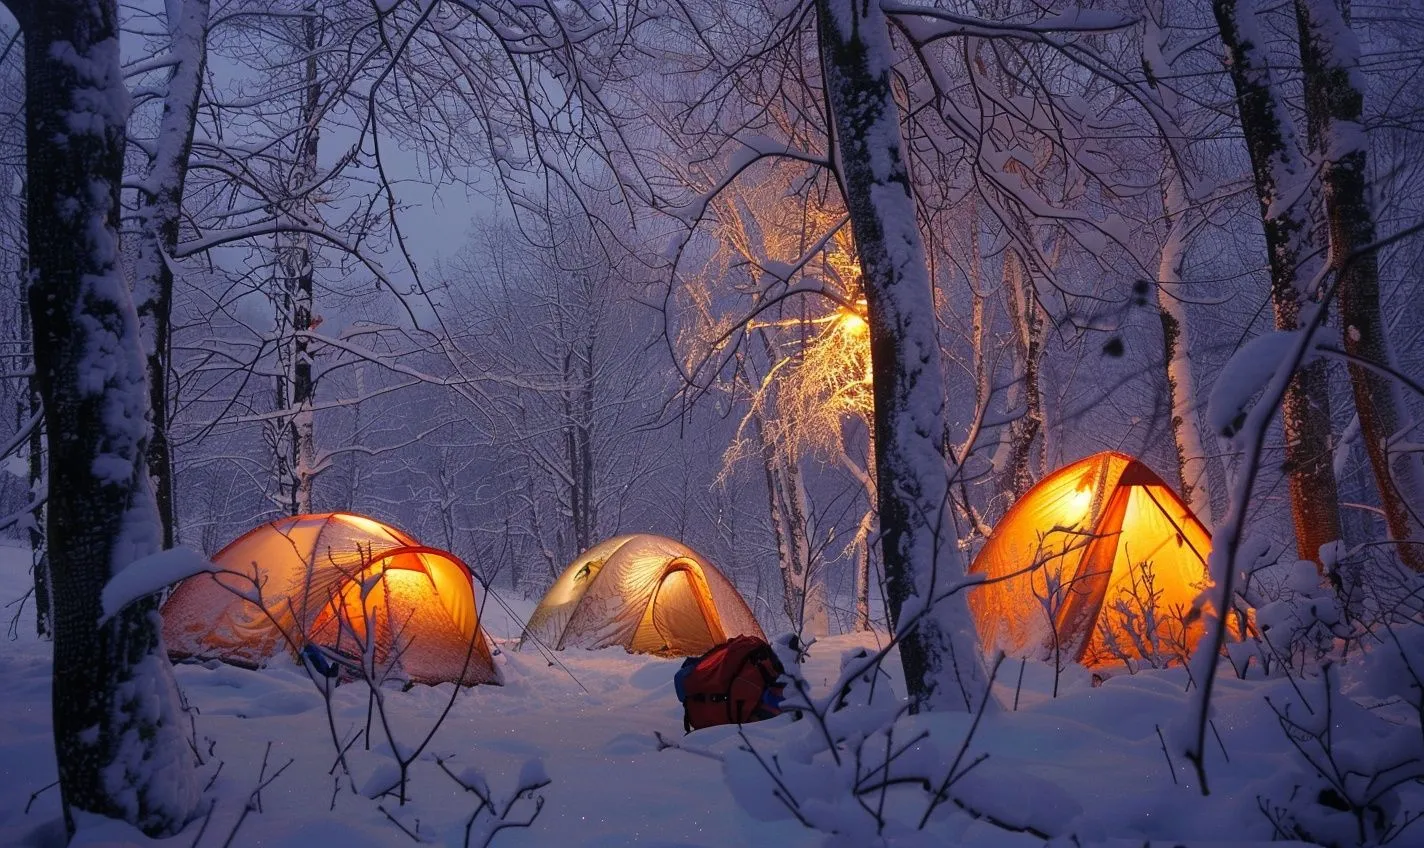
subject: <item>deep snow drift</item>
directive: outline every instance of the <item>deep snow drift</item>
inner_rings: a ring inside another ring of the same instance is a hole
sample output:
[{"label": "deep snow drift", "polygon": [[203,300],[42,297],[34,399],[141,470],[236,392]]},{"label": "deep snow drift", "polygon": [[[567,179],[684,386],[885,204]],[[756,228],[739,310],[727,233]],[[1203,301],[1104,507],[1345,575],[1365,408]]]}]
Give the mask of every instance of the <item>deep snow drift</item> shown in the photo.
[{"label": "deep snow drift", "polygon": [[[461,691],[431,744],[411,769],[407,803],[359,794],[390,776],[393,759],[377,715],[366,747],[368,692],[360,682],[341,685],[332,694],[334,725],[345,743],[362,733],[346,754],[352,775],[340,777],[322,698],[300,668],[280,662],[262,671],[183,665],[176,672],[190,705],[210,815],[174,839],[154,844],[117,822],[84,822],[75,845],[224,845],[237,827],[231,844],[312,848],[429,842],[463,844],[465,824],[478,802],[436,764],[438,756],[456,776],[477,768],[497,798],[507,796],[518,778],[547,776],[542,808],[531,827],[506,829],[495,837],[498,845],[672,846],[817,845],[828,838],[799,824],[762,784],[771,784],[745,754],[728,766],[745,804],[734,799],[719,758],[743,744],[733,728],[712,728],[684,737],[671,679],[679,662],[626,654],[619,649],[563,652],[552,665],[537,653],[511,651],[519,625],[492,607],[485,616],[508,685]],[[1001,708],[985,715],[968,751],[989,756],[954,785],[956,798],[979,811],[1094,844],[1140,845],[1149,839],[1201,845],[1243,845],[1271,839],[1272,825],[1260,810],[1260,798],[1284,801],[1301,767],[1262,697],[1286,686],[1224,680],[1214,719],[1221,741],[1209,763],[1212,794],[1203,798],[1186,763],[1168,761],[1161,739],[1178,732],[1185,712],[1183,672],[1154,672],[1112,678],[1095,688],[1083,671],[1063,676],[1053,699],[1051,669],[1028,666],[1021,686],[1017,662],[1000,671]],[[50,727],[48,645],[34,640],[31,610],[0,649],[7,718],[0,733],[0,845],[57,845],[62,837]],[[1008,832],[944,803],[919,836],[897,835],[896,844],[1037,845],[1043,840],[1029,834]],[[453,694],[449,685],[383,693],[398,746],[417,746]],[[902,719],[897,739],[928,729],[920,761],[935,782],[960,744],[971,716],[945,714]],[[745,728],[746,738],[762,753],[793,751],[816,734],[814,723],[784,717]],[[822,639],[802,670],[813,687],[833,682],[845,652],[876,645],[875,634]],[[818,758],[791,777],[791,793],[824,793],[848,820],[862,816],[839,792]],[[25,591],[28,551],[0,547],[0,573],[8,600]],[[909,789],[889,806],[902,823],[918,821],[920,793]],[[834,844],[869,844],[852,824]],[[514,806],[510,819],[526,818],[536,803],[527,798]],[[1399,844],[1419,844],[1423,830],[1407,831]],[[660,750],[655,733],[683,747]]]}]

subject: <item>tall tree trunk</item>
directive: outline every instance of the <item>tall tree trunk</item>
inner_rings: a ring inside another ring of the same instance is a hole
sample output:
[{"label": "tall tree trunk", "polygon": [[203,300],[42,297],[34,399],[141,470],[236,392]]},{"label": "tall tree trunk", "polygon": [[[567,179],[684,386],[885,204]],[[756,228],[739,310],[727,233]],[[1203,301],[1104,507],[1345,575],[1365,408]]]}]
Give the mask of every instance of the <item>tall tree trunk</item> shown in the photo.
[{"label": "tall tree trunk", "polygon": [[[981,215],[977,194],[971,193],[966,199],[967,237],[959,252],[969,255],[968,282],[971,301],[971,313],[969,341],[974,379],[974,405],[970,429],[956,454],[951,432],[944,435],[944,450],[946,455],[963,461],[973,454],[982,434],[982,422],[993,394],[990,361],[988,355],[988,323],[986,289],[983,270],[983,252],[980,247]],[[973,501],[965,475],[960,473],[955,481],[959,513],[971,531],[986,537],[992,532]]]},{"label": "tall tree trunk", "polygon": [[[286,452],[285,473],[279,483],[282,499],[289,513],[295,515],[313,512],[312,491],[317,470],[314,431],[314,384],[309,334],[313,327],[314,287],[313,249],[310,235],[303,232],[290,232],[282,236],[289,244],[283,249],[280,262],[283,275],[285,318],[290,328],[288,370],[290,414],[285,421],[286,432],[278,442]],[[305,56],[301,111],[301,125],[297,138],[291,185],[301,195],[295,201],[299,209],[298,223],[310,225],[318,217],[310,193],[318,171],[320,84],[316,57],[320,12],[314,3],[305,7],[302,19],[302,41]],[[279,403],[286,392],[279,389]]]},{"label": "tall tree trunk", "polygon": [[830,631],[821,571],[813,559],[807,532],[808,525],[805,493],[795,459],[786,455],[784,449],[777,445],[761,412],[755,409],[752,414],[759,445],[767,489],[769,513],[783,589],[783,610],[793,630],[805,636],[824,636]]},{"label": "tall tree trunk", "polygon": [[[783,609],[793,630],[804,636],[823,636],[829,633],[829,620],[823,570],[813,556],[809,536],[808,505],[794,446],[782,443],[767,422],[763,405],[754,405],[752,416],[766,482],[770,523],[772,528],[783,592]],[[757,334],[769,363],[777,361],[777,352],[771,338],[762,330]],[[754,387],[757,383],[744,360],[743,376],[748,386]]]},{"label": "tall tree trunk", "polygon": [[168,376],[170,368],[170,323],[174,278],[170,262],[179,238],[182,202],[206,58],[206,35],[210,0],[169,0],[168,9],[170,52],[177,62],[170,77],[157,139],[146,179],[140,185],[138,211],[139,231],[134,270],[134,291],[147,362],[153,430],[147,457],[163,528],[163,547],[173,547],[176,524],[175,490],[168,432],[169,422]]},{"label": "tall tree trunk", "polygon": [[933,293],[902,146],[898,110],[891,87],[892,54],[885,15],[879,4],[862,0],[817,0],[820,52],[837,165],[863,275],[872,360],[879,512],[883,555],[891,622],[901,637],[901,656],[910,697],[922,709],[972,709],[986,693],[987,682],[964,592],[946,592],[966,575],[948,502],[948,458],[941,453],[945,419],[944,380],[936,331]]},{"label": "tall tree trunk", "polygon": [[[23,419],[32,423],[27,443],[27,474],[31,511],[26,533],[30,544],[36,613],[36,633],[40,638],[49,639],[54,636],[52,590],[44,525],[46,512],[47,488],[44,435],[40,389],[32,358],[32,372],[25,382],[25,401],[20,405]],[[20,297],[21,341],[27,346],[32,346],[31,320],[27,298]]]},{"label": "tall tree trunk", "polygon": [[161,548],[162,530],[146,468],[148,390],[137,316],[119,264],[118,221],[128,97],[120,68],[115,0],[17,0],[8,4],[24,29],[27,109],[27,194],[31,311],[37,375],[50,447],[48,537],[55,620],[53,698],[54,737],[65,823],[72,835],[78,810],[123,819],[156,836],[174,834],[196,808],[198,790],[172,672],[161,646],[155,597],[135,602],[101,626],[101,592],[111,576]]},{"label": "tall tree trunk", "polygon": [[[1211,501],[1207,473],[1207,458],[1197,425],[1195,380],[1191,363],[1186,307],[1167,287],[1174,283],[1180,284],[1181,254],[1171,255],[1175,248],[1170,244],[1163,249],[1159,269],[1158,286],[1153,287],[1162,331],[1164,363],[1172,411],[1171,424],[1176,461],[1182,496],[1198,519],[1210,528],[1212,522]],[[1174,220],[1169,226],[1173,231],[1178,227]]]},{"label": "tall tree trunk", "polygon": [[595,471],[592,441],[594,398],[594,365],[595,343],[589,338],[576,358],[572,347],[565,354],[563,360],[563,409],[565,445],[567,468],[563,473],[567,475],[569,514],[575,553],[587,550],[596,543],[596,504],[593,493]]},{"label": "tall tree trunk", "polygon": [[[1236,0],[1214,0],[1213,8],[1227,56],[1261,211],[1271,274],[1271,296],[1277,330],[1297,330],[1303,299],[1319,293],[1302,290],[1311,273],[1312,235],[1307,206],[1309,171],[1301,156],[1295,129],[1279,94],[1266,59],[1267,46],[1261,42],[1254,13],[1240,8]],[[1288,387],[1282,405],[1287,473],[1299,556],[1320,562],[1320,547],[1340,539],[1339,499],[1331,460],[1328,385],[1324,361],[1318,361],[1298,370]]]},{"label": "tall tree trunk", "polygon": [[867,468],[862,468],[843,448],[841,455],[842,463],[860,482],[866,494],[868,506],[857,525],[856,532],[851,547],[861,553],[856,558],[854,588],[854,629],[858,631],[869,631],[873,628],[870,612],[870,588],[872,580],[872,546],[870,542],[876,522],[877,500],[875,481],[874,443],[873,424],[866,422],[869,433],[869,450],[866,459]]},{"label": "tall tree trunk", "polygon": [[1012,502],[1017,502],[1035,483],[1038,475],[1042,473],[1042,462],[1034,462],[1035,450],[1042,456],[1044,421],[1040,374],[1043,345],[1043,318],[1029,266],[1014,248],[1005,251],[1003,262],[1003,278],[1018,357],[1023,379],[1009,394],[1011,407],[1022,399],[1025,412],[1004,429],[1008,457],[1001,473],[1004,484],[999,488],[1012,494]]},{"label": "tall tree trunk", "polygon": [[[344,509],[348,512],[359,512],[358,499],[362,484],[362,462],[357,453],[351,455],[344,495]],[[362,403],[351,404],[353,442],[360,440],[363,435]],[[355,397],[360,398],[365,397],[365,368],[359,364],[354,367]]]},{"label": "tall tree trunk", "polygon": [[588,549],[583,531],[583,513],[584,509],[578,424],[576,413],[577,395],[581,394],[573,380],[573,353],[571,349],[565,351],[562,362],[562,375],[563,387],[561,393],[566,468],[561,473],[567,477],[562,482],[567,489],[568,519],[571,526],[574,552],[581,552]]},{"label": "tall tree trunk", "polygon": [[595,341],[590,337],[586,343],[583,360],[584,369],[581,382],[582,396],[582,410],[579,432],[580,458],[579,473],[585,497],[582,531],[586,544],[590,547],[596,543],[598,504],[595,494],[595,462],[593,445],[595,396]]},{"label": "tall tree trunk", "polygon": [[[1345,351],[1358,359],[1388,367],[1396,366],[1381,313],[1378,256],[1370,247],[1376,239],[1375,217],[1367,195],[1367,142],[1361,125],[1364,95],[1352,78],[1359,73],[1359,47],[1347,22],[1333,0],[1295,0],[1306,95],[1309,139],[1321,162],[1329,241],[1329,264],[1337,274]],[[1424,530],[1417,510],[1424,509],[1424,477],[1417,453],[1391,450],[1389,445],[1403,427],[1407,415],[1397,381],[1365,365],[1350,363],[1349,372],[1362,435],[1377,485],[1390,537],[1399,542],[1400,558],[1415,571],[1424,571]]]},{"label": "tall tree trunk", "polygon": [[1158,84],[1176,73],[1168,58],[1166,9],[1163,0],[1148,0],[1143,38],[1143,67],[1163,109],[1172,122],[1172,130],[1163,129],[1162,205],[1167,232],[1160,251],[1157,283],[1147,293],[1155,299],[1163,336],[1163,358],[1172,412],[1171,424],[1182,496],[1197,517],[1209,528],[1213,525],[1212,503],[1213,473],[1220,473],[1220,462],[1208,457],[1198,424],[1196,379],[1190,357],[1191,346],[1186,302],[1177,294],[1183,284],[1182,276],[1191,230],[1188,219],[1192,213],[1185,145],[1179,128],[1178,97],[1174,88]]},{"label": "tall tree trunk", "polygon": [[[1171,424],[1182,496],[1199,520],[1210,526],[1212,519],[1206,455],[1197,421],[1195,376],[1190,358],[1190,341],[1185,302],[1177,295],[1183,283],[1182,272],[1188,246],[1190,204],[1184,163],[1177,160],[1176,139],[1164,139],[1164,172],[1162,186],[1162,203],[1167,233],[1160,252],[1157,284],[1149,290],[1155,298],[1162,330],[1164,362],[1172,412]],[[1158,26],[1164,15],[1161,0],[1151,3],[1148,30],[1145,34],[1144,66],[1149,74],[1149,80],[1169,113],[1176,119],[1176,93],[1156,83],[1173,72],[1165,59],[1165,36]]]},{"label": "tall tree trunk", "polygon": [[874,510],[868,510],[857,525],[857,539],[862,540],[855,547],[859,552],[856,561],[854,588],[855,595],[854,604],[854,630],[861,632],[867,632],[873,629],[870,611],[870,589],[872,569],[872,548],[869,542],[870,534],[874,521]]},{"label": "tall tree trunk", "polygon": [[[293,320],[295,335],[293,394],[297,481],[294,507],[299,513],[312,512],[312,489],[317,471],[314,432],[314,410],[315,388],[308,333],[314,326],[313,253],[310,236],[302,234],[296,252],[297,290]],[[307,53],[305,67],[305,97],[303,108],[304,135],[299,149],[295,182],[305,193],[316,179],[318,164],[320,84],[318,77],[317,58],[319,19],[318,6],[309,4],[303,22],[304,43]],[[314,221],[318,214],[309,195],[303,197],[304,217]]]}]

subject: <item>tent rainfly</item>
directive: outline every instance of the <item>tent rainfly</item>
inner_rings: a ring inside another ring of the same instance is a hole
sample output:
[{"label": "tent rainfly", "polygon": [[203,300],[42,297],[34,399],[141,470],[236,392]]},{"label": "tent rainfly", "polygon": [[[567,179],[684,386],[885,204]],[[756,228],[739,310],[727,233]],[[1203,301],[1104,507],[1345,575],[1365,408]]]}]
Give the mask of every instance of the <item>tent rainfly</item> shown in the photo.
[{"label": "tent rainfly", "polygon": [[1015,503],[993,531],[969,570],[991,581],[970,591],[969,605],[986,651],[1000,649],[1012,656],[1029,655],[1096,666],[1127,662],[1161,665],[1186,658],[1204,631],[1196,598],[1209,583],[1206,560],[1211,548],[1210,534],[1179,496],[1142,462],[1117,452],[1103,452],[1080,460],[1045,477]]},{"label": "tent rainfly", "polygon": [[[316,645],[338,657],[359,658],[368,633],[367,618],[374,622],[376,662],[394,664],[405,679],[422,683],[458,682],[467,685],[502,682],[479,622],[473,584],[468,568],[451,554],[423,546],[401,531],[365,517],[341,512],[283,518],[253,529],[221,550],[212,560],[221,570],[184,579],[162,607],[164,639],[172,658],[216,659],[255,668],[277,654]],[[259,585],[261,606],[250,601]],[[374,583],[363,602],[362,587]]]},{"label": "tent rainfly", "polygon": [[553,650],[580,647],[591,649],[620,645],[631,652],[675,656],[696,656],[735,635],[765,636],[747,605],[730,581],[696,552],[676,541],[652,534],[624,535],[601,542],[578,557],[558,578],[531,615],[519,645],[532,641]]}]

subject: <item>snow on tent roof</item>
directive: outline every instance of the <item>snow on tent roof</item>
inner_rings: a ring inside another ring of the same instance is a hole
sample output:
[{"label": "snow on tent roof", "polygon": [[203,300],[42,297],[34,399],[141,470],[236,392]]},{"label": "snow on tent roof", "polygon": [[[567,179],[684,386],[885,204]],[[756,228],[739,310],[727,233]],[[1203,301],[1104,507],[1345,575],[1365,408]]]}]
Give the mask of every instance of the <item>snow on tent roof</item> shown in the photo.
[{"label": "snow on tent roof", "polygon": [[674,540],[655,535],[641,534],[615,537],[598,544],[575,559],[553,584],[531,615],[519,645],[531,641],[554,650],[577,647],[592,649],[620,645],[631,652],[678,656],[697,656],[734,635],[765,636],[747,605],[730,581],[695,551]]},{"label": "snow on tent roof", "polygon": [[1142,462],[1117,452],[1104,452],[1079,460],[1049,475],[1025,493],[996,526],[969,570],[993,581],[970,590],[969,605],[986,650],[1076,661],[1092,666],[1142,659],[1158,664],[1187,657],[1203,631],[1195,600],[1209,582],[1206,560],[1212,547],[1209,533],[1179,496]]},{"label": "snow on tent roof", "polygon": [[[468,568],[452,554],[423,546],[402,531],[365,517],[344,512],[283,518],[255,528],[225,547],[212,559],[221,571],[196,575],[182,582],[162,607],[164,640],[173,658],[214,658],[239,665],[258,666],[281,651],[291,652],[310,642],[342,655],[361,655],[356,637],[365,638],[367,612],[375,621],[377,662],[397,661],[401,673],[412,682],[500,683],[499,676],[480,626],[472,579]],[[379,578],[362,605],[362,583]],[[261,586],[261,606],[253,602],[255,584]]]}]

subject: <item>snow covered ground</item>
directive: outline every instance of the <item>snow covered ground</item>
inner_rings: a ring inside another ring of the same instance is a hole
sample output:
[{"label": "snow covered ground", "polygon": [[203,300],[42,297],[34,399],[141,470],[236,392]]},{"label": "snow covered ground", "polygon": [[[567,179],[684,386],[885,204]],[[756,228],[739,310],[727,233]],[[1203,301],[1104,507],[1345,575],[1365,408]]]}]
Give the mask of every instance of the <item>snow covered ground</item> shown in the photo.
[{"label": "snow covered ground", "polygon": [[[732,728],[711,728],[684,738],[671,680],[678,662],[608,650],[562,652],[553,666],[537,654],[508,651],[517,624],[493,610],[487,615],[507,685],[459,691],[446,720],[410,774],[408,803],[359,794],[391,769],[390,749],[378,725],[366,750],[368,695],[361,683],[339,686],[332,699],[335,728],[344,740],[363,732],[348,754],[351,778],[332,776],[335,755],[322,698],[298,667],[281,665],[257,672],[228,667],[179,666],[177,675],[190,704],[211,815],[162,845],[352,846],[413,844],[394,822],[429,842],[462,844],[464,824],[478,803],[433,762],[442,757],[457,775],[472,767],[482,772],[496,796],[509,793],[519,775],[547,774],[543,805],[532,827],[499,832],[496,845],[664,846],[819,845],[826,839],[787,816],[760,822],[747,809],[776,815],[782,808],[771,796],[738,805],[715,755],[733,751],[740,741]],[[1215,720],[1222,742],[1210,764],[1213,793],[1203,798],[1183,761],[1169,767],[1157,730],[1171,736],[1185,712],[1181,674],[1159,673],[1114,678],[1096,689],[1082,675],[1060,679],[1060,697],[1051,698],[1052,675],[1030,666],[1020,688],[1016,663],[1001,674],[1004,709],[986,714],[969,751],[990,757],[955,786],[963,798],[995,815],[1013,814],[1086,844],[1141,845],[1152,839],[1168,844],[1242,846],[1267,841],[1273,832],[1257,801],[1289,790],[1292,756],[1259,685],[1225,680]],[[59,845],[62,832],[50,729],[48,645],[35,640],[30,618],[0,648],[6,719],[0,726],[0,845]],[[394,734],[402,747],[417,746],[453,694],[450,686],[386,692]],[[932,822],[933,842],[910,839],[903,844],[1038,845],[1043,841],[946,810]],[[929,729],[929,761],[946,766],[969,724],[969,715],[940,715],[909,718],[903,729]],[[876,640],[870,633],[817,642],[804,671],[811,684],[824,687],[835,677],[843,653]],[[765,751],[814,734],[812,723],[783,718],[746,727],[747,738]],[[0,548],[0,602],[24,592],[28,554],[18,548]],[[86,822],[74,845],[154,844],[116,822]],[[656,732],[689,748],[658,750]],[[1407,833],[1399,844],[1424,844],[1423,829]],[[730,773],[745,776],[745,758]],[[534,809],[526,800],[514,819]]]}]

